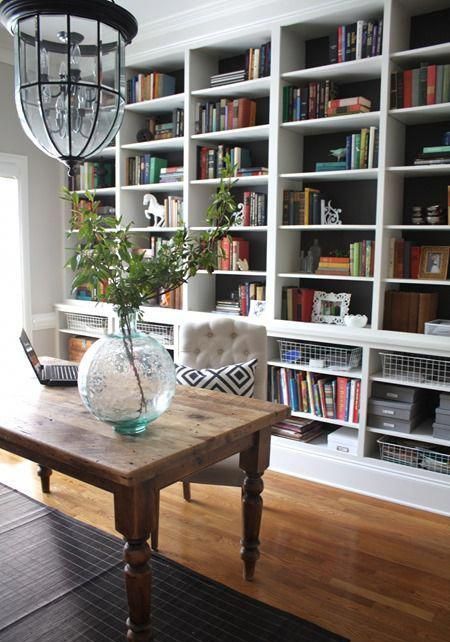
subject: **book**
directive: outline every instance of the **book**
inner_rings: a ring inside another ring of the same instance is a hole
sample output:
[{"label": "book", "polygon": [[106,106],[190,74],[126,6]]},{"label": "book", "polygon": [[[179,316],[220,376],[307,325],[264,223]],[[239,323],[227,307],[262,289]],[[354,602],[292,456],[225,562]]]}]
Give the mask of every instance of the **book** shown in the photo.
[{"label": "book", "polygon": [[322,171],[339,171],[347,169],[346,162],[344,161],[333,161],[329,162],[316,162],[315,167],[315,171],[319,172]]}]

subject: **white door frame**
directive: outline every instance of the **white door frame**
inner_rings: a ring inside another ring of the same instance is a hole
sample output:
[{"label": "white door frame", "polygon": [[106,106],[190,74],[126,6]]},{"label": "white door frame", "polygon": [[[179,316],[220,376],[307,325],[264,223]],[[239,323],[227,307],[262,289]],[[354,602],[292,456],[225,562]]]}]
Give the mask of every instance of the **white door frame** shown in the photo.
[{"label": "white door frame", "polygon": [[28,169],[28,160],[26,156],[13,154],[0,153],[0,175],[17,179],[18,183],[18,194],[20,249],[22,288],[22,298],[23,324],[29,336],[32,336],[32,320],[31,287],[30,248],[29,219]]}]

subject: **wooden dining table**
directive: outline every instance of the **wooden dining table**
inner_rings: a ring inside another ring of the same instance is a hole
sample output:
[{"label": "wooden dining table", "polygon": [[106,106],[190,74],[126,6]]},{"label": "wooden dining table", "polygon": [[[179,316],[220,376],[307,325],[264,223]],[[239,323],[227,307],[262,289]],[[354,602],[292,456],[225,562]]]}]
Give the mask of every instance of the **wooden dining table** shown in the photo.
[{"label": "wooden dining table", "polygon": [[158,514],[159,490],[235,453],[240,453],[240,466],[245,472],[242,497],[242,523],[241,554],[244,578],[251,581],[259,554],[259,535],[262,512],[263,473],[269,464],[271,426],[289,414],[289,407],[258,400],[183,386],[178,386],[170,409],[150,425],[145,432],[135,436],[120,435],[110,426],[95,419],[83,406],[76,387],[44,387],[28,373],[19,380],[3,381],[0,391],[0,448],[38,463],[43,489],[48,492],[51,471],[55,470],[108,491],[114,495],[115,528],[124,538],[124,569],[129,615],[127,622],[129,642],[141,642],[152,640],[151,596],[151,553],[148,540]]}]

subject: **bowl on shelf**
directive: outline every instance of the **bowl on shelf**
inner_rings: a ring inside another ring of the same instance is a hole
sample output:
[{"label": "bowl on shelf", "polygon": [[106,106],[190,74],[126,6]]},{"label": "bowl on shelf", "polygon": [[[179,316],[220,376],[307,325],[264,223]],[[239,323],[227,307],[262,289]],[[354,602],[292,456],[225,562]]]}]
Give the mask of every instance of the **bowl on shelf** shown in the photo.
[{"label": "bowl on shelf", "polygon": [[356,315],[350,314],[344,316],[344,324],[349,327],[353,327],[362,328],[366,326],[369,318],[365,315],[358,314]]}]

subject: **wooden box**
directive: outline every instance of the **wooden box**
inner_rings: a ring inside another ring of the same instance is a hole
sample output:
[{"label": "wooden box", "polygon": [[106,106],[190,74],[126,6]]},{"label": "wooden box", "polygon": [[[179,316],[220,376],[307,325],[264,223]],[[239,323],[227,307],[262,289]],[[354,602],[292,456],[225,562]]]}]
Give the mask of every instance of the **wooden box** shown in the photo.
[{"label": "wooden box", "polygon": [[77,336],[73,336],[69,338],[68,345],[68,359],[71,361],[79,362],[87,350],[97,339]]}]

